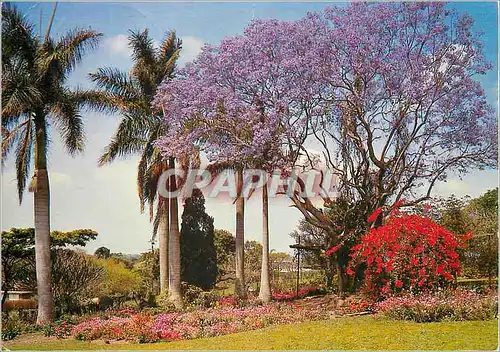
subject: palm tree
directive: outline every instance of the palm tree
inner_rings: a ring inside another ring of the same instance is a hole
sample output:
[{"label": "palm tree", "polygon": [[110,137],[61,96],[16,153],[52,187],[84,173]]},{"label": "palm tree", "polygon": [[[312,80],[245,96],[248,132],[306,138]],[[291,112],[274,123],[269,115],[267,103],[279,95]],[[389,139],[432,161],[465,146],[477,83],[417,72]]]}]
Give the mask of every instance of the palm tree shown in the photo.
[{"label": "palm tree", "polygon": [[153,40],[146,29],[138,32],[131,31],[128,38],[134,64],[129,74],[125,73],[113,68],[101,68],[90,74],[90,78],[104,95],[110,112],[119,111],[123,117],[114,136],[99,159],[99,165],[107,164],[118,158],[138,154],[140,155],[137,178],[141,212],[148,203],[150,220],[154,222],[153,236],[159,235],[160,262],[160,285],[162,293],[169,289],[170,299],[178,306],[182,305],[180,282],[180,250],[178,217],[177,213],[178,205],[177,198],[167,199],[158,196],[158,181],[162,173],[174,165],[174,159],[165,160],[154,146],[154,142],[164,131],[163,114],[150,108],[157,88],[163,81],[173,76],[181,46],[181,40],[177,38],[175,32],[169,32],[158,48],[154,44]]},{"label": "palm tree", "polygon": [[261,277],[260,284],[259,298],[262,302],[266,303],[270,302],[272,297],[271,292],[269,273],[269,211],[268,209],[269,207],[268,188],[267,183],[263,185],[262,192],[262,202],[263,228],[262,251]]},{"label": "palm tree", "polygon": [[51,278],[50,227],[50,194],[47,158],[50,130],[51,125],[56,127],[68,152],[72,156],[83,151],[85,138],[80,111],[84,108],[100,108],[98,96],[88,91],[68,88],[65,84],[70,73],[82,59],[86,51],[96,47],[101,33],[90,30],[77,29],[70,31],[57,40],[50,37],[50,31],[56,8],[55,6],[44,38],[35,34],[33,25],[27,21],[16,6],[2,6],[2,160],[11,152],[14,152],[19,203],[21,203],[33,163],[34,167],[34,175],[29,188],[34,194],[35,250],[38,303],[37,324],[45,324],[53,320],[53,302]]},{"label": "palm tree", "polygon": [[235,294],[239,299],[247,299],[244,271],[244,216],[245,200],[242,193],[243,189],[243,168],[237,166],[236,171],[236,178],[237,196],[235,201],[236,205],[236,225],[235,248],[236,277],[235,288]]},{"label": "palm tree", "polygon": [[235,279],[234,296],[241,300],[247,300],[247,294],[244,270],[244,245],[245,241],[244,232],[244,224],[245,198],[243,194],[244,181],[243,176],[244,168],[243,164],[238,163],[233,160],[226,160],[217,162],[207,165],[206,169],[212,174],[212,181],[218,175],[227,170],[233,170],[235,175],[237,191],[236,197],[233,203],[235,206],[236,231],[235,236]]}]

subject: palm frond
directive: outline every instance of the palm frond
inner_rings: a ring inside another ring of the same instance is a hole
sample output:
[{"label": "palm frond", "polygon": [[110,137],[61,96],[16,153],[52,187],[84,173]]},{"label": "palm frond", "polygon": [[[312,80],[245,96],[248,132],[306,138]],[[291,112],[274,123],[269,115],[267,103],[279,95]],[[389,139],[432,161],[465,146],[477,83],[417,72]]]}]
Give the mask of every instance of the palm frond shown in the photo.
[{"label": "palm frond", "polygon": [[131,75],[139,82],[142,93],[150,100],[152,99],[156,89],[157,84],[156,81],[157,53],[158,51],[155,47],[153,39],[149,35],[148,29],[135,32],[130,30],[129,41],[129,46],[132,50],[132,55],[134,60],[134,64],[131,71]]},{"label": "palm frond", "polygon": [[134,100],[140,99],[140,88],[136,86],[133,81],[128,78],[126,73],[114,68],[99,68],[96,73],[90,73],[89,76],[92,82],[96,83],[97,87],[102,90],[113,96],[120,96],[127,100],[136,99]]},{"label": "palm frond", "polygon": [[143,150],[144,146],[148,140],[148,132],[151,127],[151,121],[142,115],[138,114],[125,114],[119,125],[115,134],[108,145],[105,149],[98,162],[99,166],[109,163],[119,157],[123,157],[139,153]]},{"label": "palm frond", "polygon": [[153,39],[149,37],[149,33],[148,29],[145,29],[141,31],[129,31],[130,34],[128,38],[129,40],[129,46],[132,51],[132,57],[136,66],[139,62],[142,65],[150,66],[148,67],[153,68],[156,61],[157,50],[155,48]]},{"label": "palm frond", "polygon": [[22,114],[40,104],[42,100],[42,96],[40,92],[33,81],[33,77],[29,74],[29,70],[20,59],[7,67],[3,67],[2,78],[2,115],[3,119],[8,120]]},{"label": "palm frond", "polygon": [[38,43],[38,39],[34,33],[34,26],[30,24],[16,6],[10,4],[10,6],[2,6],[2,66],[21,57],[25,58],[32,64],[35,60]]},{"label": "palm frond", "polygon": [[70,31],[57,42],[54,49],[53,56],[59,63],[64,73],[71,72],[74,68],[82,59],[84,54],[89,50],[97,48],[102,33],[96,31],[85,29],[76,29]]},{"label": "palm frond", "polygon": [[167,37],[163,41],[160,47],[158,63],[158,71],[157,80],[156,84],[159,84],[165,79],[172,76],[176,67],[176,63],[179,57],[181,50],[182,46],[182,42],[176,35],[175,31],[167,32]]},{"label": "palm frond", "polygon": [[22,130],[21,135],[18,141],[17,146],[15,153],[16,161],[15,159],[16,170],[16,174],[18,194],[19,203],[22,204],[23,194],[29,177],[31,166],[33,147],[35,135],[34,134],[34,128],[32,123],[27,123]]},{"label": "palm frond", "polygon": [[[27,125],[31,122],[28,116],[26,119],[10,130],[3,125],[1,129],[2,133],[2,160],[1,162],[3,167],[5,160],[15,144],[19,141],[23,132]],[[26,115],[23,116],[26,117]]]},{"label": "palm frond", "polygon": [[58,100],[51,107],[51,114],[54,120],[56,127],[59,131],[64,144],[69,154],[73,156],[78,153],[84,151],[85,140],[84,125],[79,110],[78,101],[71,91],[67,90],[62,90],[58,96]]},{"label": "palm frond", "polygon": [[158,230],[160,223],[161,218],[165,215],[169,208],[165,206],[167,205],[168,199],[162,199],[164,200],[159,200],[157,203],[155,215],[153,221],[153,227],[152,240],[155,240],[158,232]]},{"label": "palm frond", "polygon": [[172,56],[178,51],[182,48],[182,40],[176,36],[176,31],[170,31],[166,33],[165,38],[162,42],[160,46],[159,53],[159,60],[164,62],[169,61]]},{"label": "palm frond", "polygon": [[76,102],[79,109],[92,110],[92,111],[113,113],[117,111],[119,105],[114,96],[102,91],[80,89],[78,88],[72,92],[72,94]]}]

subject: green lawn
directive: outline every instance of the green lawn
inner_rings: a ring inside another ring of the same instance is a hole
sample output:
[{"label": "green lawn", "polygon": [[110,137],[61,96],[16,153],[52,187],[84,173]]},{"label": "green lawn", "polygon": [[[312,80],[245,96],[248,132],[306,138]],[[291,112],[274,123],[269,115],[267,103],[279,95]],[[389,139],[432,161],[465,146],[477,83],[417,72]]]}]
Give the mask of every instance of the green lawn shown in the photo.
[{"label": "green lawn", "polygon": [[366,349],[403,350],[407,349],[422,350],[426,349],[439,350],[478,350],[482,349],[493,350],[497,348],[498,332],[497,327],[498,321],[449,322],[418,324],[420,323],[390,321],[371,317],[354,317],[322,321],[269,327],[265,329],[211,338],[164,343],[146,344],[137,344],[117,343],[105,344],[101,341],[97,342],[82,342],[71,339],[61,340],[49,340],[34,336],[30,342],[25,337],[16,342],[15,340],[5,344],[8,349],[37,349],[41,350],[64,349],[152,349],[156,350],[165,349],[201,349],[205,350],[216,349],[249,349],[253,350],[274,349],[342,349],[353,350]]}]

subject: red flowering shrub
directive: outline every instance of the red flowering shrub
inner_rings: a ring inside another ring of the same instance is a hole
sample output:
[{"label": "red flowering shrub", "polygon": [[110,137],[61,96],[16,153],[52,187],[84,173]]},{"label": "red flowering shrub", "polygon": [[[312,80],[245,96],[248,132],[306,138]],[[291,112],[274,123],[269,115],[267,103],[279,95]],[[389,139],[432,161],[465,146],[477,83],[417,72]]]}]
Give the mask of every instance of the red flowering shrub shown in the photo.
[{"label": "red flowering shrub", "polygon": [[377,297],[404,290],[415,292],[425,291],[446,285],[460,270],[460,264],[457,249],[464,244],[464,239],[457,236],[432,221],[428,218],[415,215],[393,213],[384,226],[371,229],[369,233],[363,236],[360,243],[352,248],[351,259],[347,274],[354,274],[353,268],[362,263],[366,264],[364,287],[365,291]]}]

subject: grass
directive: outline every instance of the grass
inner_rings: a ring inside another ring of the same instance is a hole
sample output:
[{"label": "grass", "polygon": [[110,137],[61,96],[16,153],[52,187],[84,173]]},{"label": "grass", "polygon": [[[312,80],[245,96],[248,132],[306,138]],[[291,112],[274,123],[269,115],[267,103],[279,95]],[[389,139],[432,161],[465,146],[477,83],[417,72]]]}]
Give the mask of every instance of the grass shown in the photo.
[{"label": "grass", "polygon": [[[458,278],[456,283],[473,282],[488,282],[489,279],[487,278]],[[496,277],[491,278],[492,283],[493,282],[497,282],[498,280],[497,276]]]},{"label": "grass", "polygon": [[97,349],[147,349],[158,350],[165,349],[172,350],[176,349],[187,350],[193,349],[204,350],[222,349],[227,350],[243,349],[260,350],[280,349],[284,350],[299,349],[322,349],[355,350],[365,349],[392,350],[493,350],[497,348],[498,333],[497,320],[487,321],[447,322],[421,324],[410,322],[393,321],[366,316],[362,317],[340,318],[327,321],[308,322],[270,327],[264,329],[210,338],[163,343],[145,344],[116,343],[106,344],[102,341],[85,342],[68,339],[63,340],[49,339],[34,335],[5,343],[5,347],[12,349],[46,350]]}]

